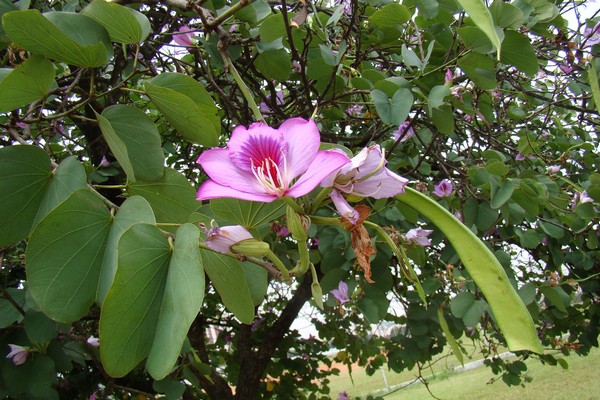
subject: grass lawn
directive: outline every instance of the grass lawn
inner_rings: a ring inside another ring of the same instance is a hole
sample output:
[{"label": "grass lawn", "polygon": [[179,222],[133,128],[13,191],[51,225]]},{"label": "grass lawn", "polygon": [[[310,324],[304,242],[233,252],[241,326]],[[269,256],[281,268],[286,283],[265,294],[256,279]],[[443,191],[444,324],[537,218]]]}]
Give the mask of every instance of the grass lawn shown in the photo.
[{"label": "grass lawn", "polygon": [[[481,367],[465,372],[448,372],[448,363],[460,364],[450,358],[433,366],[434,377],[429,379],[429,388],[436,397],[446,400],[550,400],[600,400],[600,349],[593,349],[588,357],[581,357],[574,355],[565,358],[569,365],[567,371],[559,366],[543,365],[536,360],[527,360],[528,371],[525,373],[534,379],[524,387],[516,386],[509,387],[500,380],[491,385],[486,383],[495,376],[489,368]],[[385,387],[382,371],[378,371],[371,378],[362,371],[357,369],[353,371],[354,386],[347,372],[331,379],[331,398],[335,399],[340,391],[346,391],[354,399],[357,395],[366,398],[366,394]],[[417,383],[382,396],[387,400],[432,400],[433,398],[422,384]],[[385,370],[388,386],[415,379],[415,373],[409,371],[398,374]]]}]

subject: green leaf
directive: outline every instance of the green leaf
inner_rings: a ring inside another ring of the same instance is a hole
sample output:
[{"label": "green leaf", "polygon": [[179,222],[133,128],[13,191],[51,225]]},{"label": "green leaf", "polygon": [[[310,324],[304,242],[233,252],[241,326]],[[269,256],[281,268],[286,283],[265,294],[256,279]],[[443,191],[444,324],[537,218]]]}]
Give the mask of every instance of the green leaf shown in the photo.
[{"label": "green leaf", "polygon": [[559,286],[543,286],[545,287],[540,287],[540,291],[549,302],[562,312],[566,314],[568,313],[567,307],[570,306],[571,299],[569,295]]},{"label": "green leaf", "polygon": [[466,26],[458,29],[457,28],[457,32],[464,45],[470,50],[474,52],[483,54],[487,54],[493,50],[493,46],[489,39],[479,28],[472,26]]},{"label": "green leaf", "polygon": [[406,188],[406,193],[394,197],[399,201],[411,206],[424,215],[442,231],[454,247],[465,267],[485,296],[497,323],[505,337],[511,351],[528,350],[539,353],[543,351],[531,316],[510,283],[505,271],[490,250],[466,227],[450,213],[430,198],[410,188]]},{"label": "green leaf", "polygon": [[428,103],[430,112],[434,109],[438,109],[445,103],[444,100],[445,97],[450,95],[451,91],[449,87],[445,85],[438,85],[433,87],[429,94],[428,99]]},{"label": "green leaf", "polygon": [[107,31],[112,41],[127,44],[136,44],[142,42],[149,34],[151,30],[150,23],[146,16],[135,10],[120,5],[115,3],[109,3],[103,0],[94,0],[81,11],[81,14],[85,15],[93,19],[102,25]]},{"label": "green leaf", "polygon": [[101,360],[106,372],[113,377],[123,377],[149,354],[155,335],[171,253],[169,243],[156,226],[145,224],[135,224],[123,234],[119,242],[118,266],[114,281],[102,307],[99,328]]},{"label": "green leaf", "polygon": [[267,270],[253,263],[247,262],[242,263],[245,276],[252,298],[254,306],[260,305],[266,296],[268,287],[268,274]]},{"label": "green leaf", "polygon": [[113,154],[117,159],[127,175],[129,180],[134,181],[138,179],[150,181],[160,178],[163,174],[164,155],[158,130],[151,119],[142,111],[134,107],[125,105],[115,105],[104,109],[101,115],[96,114],[103,134]]},{"label": "green leaf", "polygon": [[212,283],[219,294],[225,306],[231,312],[243,323],[247,324],[251,324],[254,318],[254,303],[240,262],[230,257],[201,249],[200,254],[203,266]]},{"label": "green leaf", "polygon": [[265,78],[282,82],[287,80],[291,72],[291,67],[292,67],[290,54],[283,48],[281,49],[264,51],[257,56],[254,64],[256,68]]},{"label": "green leaf", "polygon": [[371,91],[371,96],[380,118],[385,124],[394,125],[398,125],[406,120],[412,106],[414,99],[411,91],[405,88],[401,88],[396,91],[391,99],[383,92],[378,89]]},{"label": "green leaf", "polygon": [[198,228],[191,224],[184,224],[177,230],[174,250],[170,261],[166,284],[159,315],[154,339],[146,365],[147,370],[153,378],[159,380],[165,377],[170,373],[178,358],[190,327],[201,307],[203,301],[205,285],[205,277],[198,250],[200,232]]},{"label": "green leaf", "polygon": [[217,114],[218,110],[210,95],[202,85],[189,76],[172,73],[163,73],[145,83],[145,92],[165,117],[183,137],[192,142],[208,146],[214,146],[218,144],[221,122]]},{"label": "green leaf", "polygon": [[514,5],[500,0],[495,0],[490,7],[490,11],[495,23],[500,27],[518,30],[524,22],[524,16],[523,11]]},{"label": "green leaf", "polygon": [[2,20],[6,33],[13,42],[29,51],[69,64],[86,67],[97,67],[105,64],[112,55],[112,47],[108,33],[102,26],[92,19],[80,14],[65,12],[50,12],[43,15],[36,10],[25,10],[6,13]]},{"label": "green leaf", "polygon": [[2,95],[0,98],[0,112],[6,112],[28,104],[43,98],[51,89],[55,84],[54,75],[54,68],[51,62],[47,59],[38,55],[34,55],[11,71],[2,79],[0,77],[0,92]]},{"label": "green leaf", "polygon": [[397,3],[393,3],[384,6],[373,13],[369,18],[369,22],[374,26],[381,29],[390,28],[395,28],[399,30],[403,29],[402,23],[403,24],[411,19],[411,11],[405,6]]},{"label": "green leaf", "polygon": [[493,19],[488,8],[483,0],[457,0],[470,17],[477,27],[479,27],[490,40],[498,51],[498,60],[500,57],[501,42],[496,31]]},{"label": "green leaf", "polygon": [[85,315],[94,301],[106,242],[112,218],[107,208],[98,196],[84,188],[75,192],[43,218],[32,233],[26,252],[29,289],[35,302],[46,315],[57,321],[68,323],[75,321]]},{"label": "green leaf", "polygon": [[126,199],[119,208],[109,232],[105,254],[101,268],[96,297],[97,304],[102,305],[114,280],[118,264],[118,244],[121,237],[130,227],[138,223],[154,224],[156,223],[153,211],[149,203],[142,196],[133,196]]},{"label": "green leaf", "polygon": [[214,199],[210,201],[210,207],[214,214],[218,217],[237,224],[242,225],[249,229],[257,227],[270,222],[284,214],[286,210],[285,205],[282,201],[277,201],[270,203],[246,201],[236,199],[222,198],[220,199]]},{"label": "green leaf", "polygon": [[532,78],[538,71],[538,60],[534,49],[528,37],[516,31],[509,30],[505,32],[505,37],[502,43],[501,63],[512,65]]},{"label": "green leaf", "polygon": [[87,176],[84,166],[77,160],[76,156],[71,156],[62,161],[60,165],[55,170],[50,181],[50,183],[42,201],[34,222],[34,227],[53,209],[70,196],[71,194],[80,189],[85,189],[87,186]]},{"label": "green leaf", "polygon": [[491,58],[485,55],[476,53],[470,53],[458,60],[457,64],[476,85],[483,90],[493,90],[497,85],[494,63]]},{"label": "green leaf", "polygon": [[151,205],[158,223],[187,223],[190,217],[201,205],[196,199],[196,192],[186,177],[180,173],[170,168],[165,168],[164,175],[159,179],[151,182],[139,181],[131,183],[127,186],[127,192],[131,195],[139,195],[145,198]]},{"label": "green leaf", "polygon": [[26,145],[0,147],[0,194],[0,227],[0,247],[5,247],[25,238],[29,234],[51,177],[51,169],[50,160],[45,151],[38,147]]},{"label": "green leaf", "polygon": [[463,354],[459,346],[451,332],[445,319],[442,308],[438,308],[437,312],[438,314],[438,319],[443,332],[454,354],[462,365],[464,366]]},{"label": "green leaf", "polygon": [[595,58],[590,59],[590,66],[588,70],[588,78],[591,90],[592,90],[592,95],[596,108],[596,109],[600,114],[600,88],[599,84],[597,71],[596,67]]},{"label": "green leaf", "polygon": [[285,25],[282,14],[278,12],[275,12],[268,17],[260,24],[259,31],[260,37],[262,42],[271,42],[279,39],[286,36],[286,32]]},{"label": "green leaf", "polygon": [[[507,179],[496,189],[493,189],[491,193],[491,200],[490,204],[491,208],[496,209],[500,208],[503,205],[510,199],[512,195],[514,190],[514,186],[511,180]],[[497,186],[492,186],[494,188]]]}]

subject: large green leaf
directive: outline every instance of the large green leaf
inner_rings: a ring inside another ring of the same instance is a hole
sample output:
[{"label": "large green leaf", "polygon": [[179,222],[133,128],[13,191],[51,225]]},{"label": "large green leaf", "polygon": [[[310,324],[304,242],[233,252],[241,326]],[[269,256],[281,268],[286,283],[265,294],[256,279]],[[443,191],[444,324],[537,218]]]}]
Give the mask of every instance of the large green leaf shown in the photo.
[{"label": "large green leaf", "polygon": [[33,102],[43,98],[51,89],[55,83],[54,78],[54,68],[51,62],[45,58],[41,56],[34,55],[17,67],[8,73],[4,78],[0,78],[0,92],[2,95],[0,98],[0,112],[6,112]]},{"label": "large green leaf", "polygon": [[170,168],[165,168],[164,174],[160,179],[150,182],[138,181],[134,183],[130,183],[127,188],[128,193],[132,195],[139,195],[145,198],[150,204],[155,213],[157,222],[162,223],[187,223],[192,213],[193,213],[199,208],[200,204],[196,199],[196,192],[186,177],[180,173]]},{"label": "large green leaf", "polygon": [[282,82],[288,79],[291,72],[291,57],[284,48],[280,48],[280,49],[264,51],[258,55],[255,61],[255,67],[265,78]]},{"label": "large green leaf", "polygon": [[531,316],[510,283],[506,273],[498,261],[488,248],[466,227],[449,212],[430,198],[408,187],[405,193],[394,197],[399,201],[413,207],[427,218],[443,232],[455,249],[468,272],[485,296],[497,323],[505,337],[508,345],[512,351],[525,350],[542,353],[541,345]]},{"label": "large green leaf", "polygon": [[97,67],[106,63],[112,55],[112,48],[108,34],[102,26],[92,19],[80,14],[65,12],[50,12],[43,15],[36,10],[25,10],[6,13],[2,20],[6,33],[11,40],[20,46],[34,53],[41,54],[53,59],[74,65],[88,67]]},{"label": "large green leaf", "polygon": [[81,163],[77,160],[76,156],[71,156],[64,160],[55,170],[53,174],[48,188],[41,203],[35,219],[34,226],[53,209],[70,196],[74,192],[81,189],[85,189],[87,185],[87,177],[85,169]]},{"label": "large green leaf", "polygon": [[119,242],[118,266],[114,281],[104,302],[101,312],[99,331],[101,345],[100,354],[104,368],[111,377],[123,377],[149,354],[154,338],[165,286],[166,277],[171,253],[169,243],[156,226],[148,224],[135,224],[123,234]]},{"label": "large green leaf", "polygon": [[377,89],[371,92],[371,96],[380,118],[385,124],[398,125],[405,121],[411,109],[414,99],[411,91],[405,88],[401,88],[396,91],[391,99],[382,91]]},{"label": "large green leaf", "polygon": [[109,33],[111,40],[119,43],[132,44],[142,42],[149,34],[151,30],[150,23],[146,16],[135,10],[120,5],[115,3],[109,3],[103,0],[95,0],[84,8],[80,13],[93,19],[102,25]]},{"label": "large green leaf", "polygon": [[118,244],[121,237],[125,231],[135,224],[140,223],[155,224],[155,219],[153,211],[149,203],[142,196],[133,196],[128,198],[120,207],[115,217],[108,236],[106,250],[103,261],[96,296],[96,302],[101,306],[113,282],[116,272],[118,264]]},{"label": "large green leaf", "polygon": [[397,3],[393,3],[385,6],[374,12],[369,18],[369,22],[374,26],[381,28],[393,28],[402,29],[402,24],[410,20],[411,16],[410,10],[405,6]]},{"label": "large green leaf", "polygon": [[193,142],[207,146],[217,146],[220,130],[220,119],[217,115],[218,110],[210,95],[202,85],[189,76],[175,73],[164,73],[144,83],[146,93],[165,117],[183,137]]},{"label": "large green leaf", "polygon": [[482,0],[457,0],[470,17],[477,27],[479,27],[490,40],[498,51],[498,59],[500,56],[501,42],[496,31],[494,22],[491,14],[484,1]]},{"label": "large green leaf", "polygon": [[266,296],[268,287],[268,274],[267,270],[260,266],[249,262],[242,263],[246,281],[250,291],[254,306],[260,305]]},{"label": "large green leaf", "polygon": [[200,250],[200,254],[204,268],[206,272],[228,310],[234,314],[242,323],[251,324],[254,318],[254,309],[253,300],[240,262],[233,258],[206,250]]},{"label": "large green leaf", "polygon": [[160,178],[163,174],[164,155],[158,130],[151,119],[142,111],[134,107],[125,105],[116,105],[105,108],[101,115],[97,115],[101,130],[110,148],[131,181],[139,179],[151,181]]},{"label": "large green leaf", "polygon": [[26,251],[28,283],[33,298],[43,312],[52,319],[62,322],[69,323],[77,320],[87,313],[89,307],[93,304],[107,238],[112,218],[107,208],[98,196],[86,189],[75,192],[43,218],[33,231]]},{"label": "large green leaf", "polygon": [[457,64],[478,87],[483,90],[491,90],[496,88],[497,84],[493,60],[489,57],[485,55],[476,53],[471,53],[459,59]]},{"label": "large green leaf", "polygon": [[529,39],[524,35],[515,31],[506,31],[502,46],[501,61],[502,63],[512,65],[524,73],[532,77],[538,72],[538,60],[534,49]]},{"label": "large green leaf", "polygon": [[27,146],[8,146],[0,149],[0,194],[0,227],[0,247],[7,246],[25,238],[29,234],[51,177],[51,169],[50,160],[45,151],[38,147],[25,145]]},{"label": "large green leaf", "polygon": [[214,199],[210,201],[210,206],[215,216],[237,224],[242,225],[249,229],[257,227],[263,224],[267,223],[284,214],[286,210],[284,202],[278,201],[270,203],[256,202],[233,199],[224,198],[220,199]]},{"label": "large green leaf", "polygon": [[190,327],[201,307],[204,297],[205,277],[198,250],[200,232],[198,228],[191,224],[184,224],[177,230],[174,251],[169,266],[165,290],[162,302],[155,335],[151,350],[146,365],[147,370],[154,379],[158,380],[162,379],[170,373],[178,358]]}]

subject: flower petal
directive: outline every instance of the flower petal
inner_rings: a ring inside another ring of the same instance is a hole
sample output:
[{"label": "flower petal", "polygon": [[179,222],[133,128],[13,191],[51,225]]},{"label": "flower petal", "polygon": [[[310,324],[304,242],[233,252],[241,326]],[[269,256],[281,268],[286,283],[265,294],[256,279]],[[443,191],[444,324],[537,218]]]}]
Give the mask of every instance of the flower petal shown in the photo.
[{"label": "flower petal", "polygon": [[[352,225],[356,225],[359,217],[359,213],[353,208],[349,204],[346,200],[338,191],[334,189],[330,194],[332,200],[336,209],[342,218],[346,218]],[[342,288],[340,285],[340,291]]]},{"label": "flower petal", "polygon": [[283,139],[287,144],[287,179],[290,181],[306,171],[313,161],[319,150],[320,142],[320,134],[316,125],[313,120],[307,120],[298,117],[288,119],[282,123],[278,130],[282,135]]},{"label": "flower petal", "polygon": [[204,151],[200,156],[197,161],[202,167],[206,173],[213,181],[221,186],[233,188],[237,191],[256,194],[263,195],[264,191],[259,184],[257,180],[251,172],[247,172],[237,167],[231,160],[229,151],[227,149],[217,148]]},{"label": "flower petal", "polygon": [[197,200],[205,200],[217,198],[234,198],[243,200],[265,202],[271,202],[278,197],[256,192],[249,193],[225,186],[220,185],[214,181],[208,180],[202,184],[197,193]]},{"label": "flower petal", "polygon": [[361,182],[357,182],[352,186],[339,188],[340,190],[360,196],[367,197],[372,197],[377,199],[382,198],[388,198],[404,192],[404,188],[407,184],[408,180],[394,173],[385,167],[384,169],[377,174]]},{"label": "flower petal", "polygon": [[261,165],[265,159],[269,158],[279,166],[281,166],[283,161],[281,156],[287,154],[286,144],[280,132],[262,123],[254,123],[247,129],[243,126],[237,126],[234,130],[227,146],[229,151],[229,155],[234,165],[243,170],[248,172],[252,172],[252,161],[257,166]]},{"label": "flower petal", "polygon": [[308,193],[321,183],[321,181],[350,161],[348,157],[343,154],[331,151],[319,151],[307,170],[293,185],[286,195],[293,197],[299,197]]}]

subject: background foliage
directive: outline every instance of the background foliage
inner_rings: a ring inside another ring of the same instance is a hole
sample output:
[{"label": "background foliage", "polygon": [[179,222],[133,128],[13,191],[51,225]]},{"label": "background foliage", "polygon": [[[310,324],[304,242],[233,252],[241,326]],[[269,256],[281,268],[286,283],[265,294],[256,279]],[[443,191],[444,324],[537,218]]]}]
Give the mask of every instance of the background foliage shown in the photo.
[{"label": "background foliage", "polygon": [[[472,341],[488,360],[488,365],[507,385],[521,384],[525,363],[495,358],[505,342],[483,294],[463,265],[473,254],[457,231],[443,232],[424,216],[426,200],[410,207],[410,197],[365,201],[372,209],[370,220],[403,245],[421,285],[372,226],[369,230],[378,250],[372,264],[374,285],[367,283],[356,266],[349,233],[339,226],[311,224],[307,243],[324,295],[345,281],[350,285],[351,301],[341,306],[328,294],[323,310],[311,313],[319,338],[303,337],[290,327],[304,305],[311,302],[310,276],[289,286],[270,277],[261,260],[222,256],[196,247],[205,238],[197,223],[242,224],[267,243],[289,269],[299,257],[295,240],[275,233],[286,224],[284,205],[217,199],[203,205],[195,199],[195,190],[205,178],[195,161],[204,149],[225,145],[233,128],[263,118],[274,128],[291,116],[316,117],[322,140],[356,151],[373,142],[385,147],[389,168],[412,181],[410,185],[459,218],[494,253],[532,317],[544,349],[584,355],[597,344],[600,331],[598,202],[600,195],[598,52],[600,33],[593,2],[533,0],[495,1],[439,0],[308,2],[150,0],[139,2],[0,0],[0,127],[0,244],[1,248],[0,349],[14,343],[29,348],[28,358],[21,366],[0,358],[0,397],[38,399],[166,394],[167,398],[336,398],[327,386],[333,360],[364,368],[371,374],[380,368],[421,370],[448,345],[460,355]],[[407,245],[400,236],[416,226],[434,230],[430,247]],[[446,178],[455,186],[450,197],[434,196],[434,186]],[[552,356],[521,351],[520,359],[534,357],[550,365],[567,363]],[[392,327],[385,335],[373,334],[373,326]],[[336,216],[333,210],[323,209],[321,217]],[[87,338],[100,335],[100,348]],[[335,360],[324,354],[334,347]]]}]

